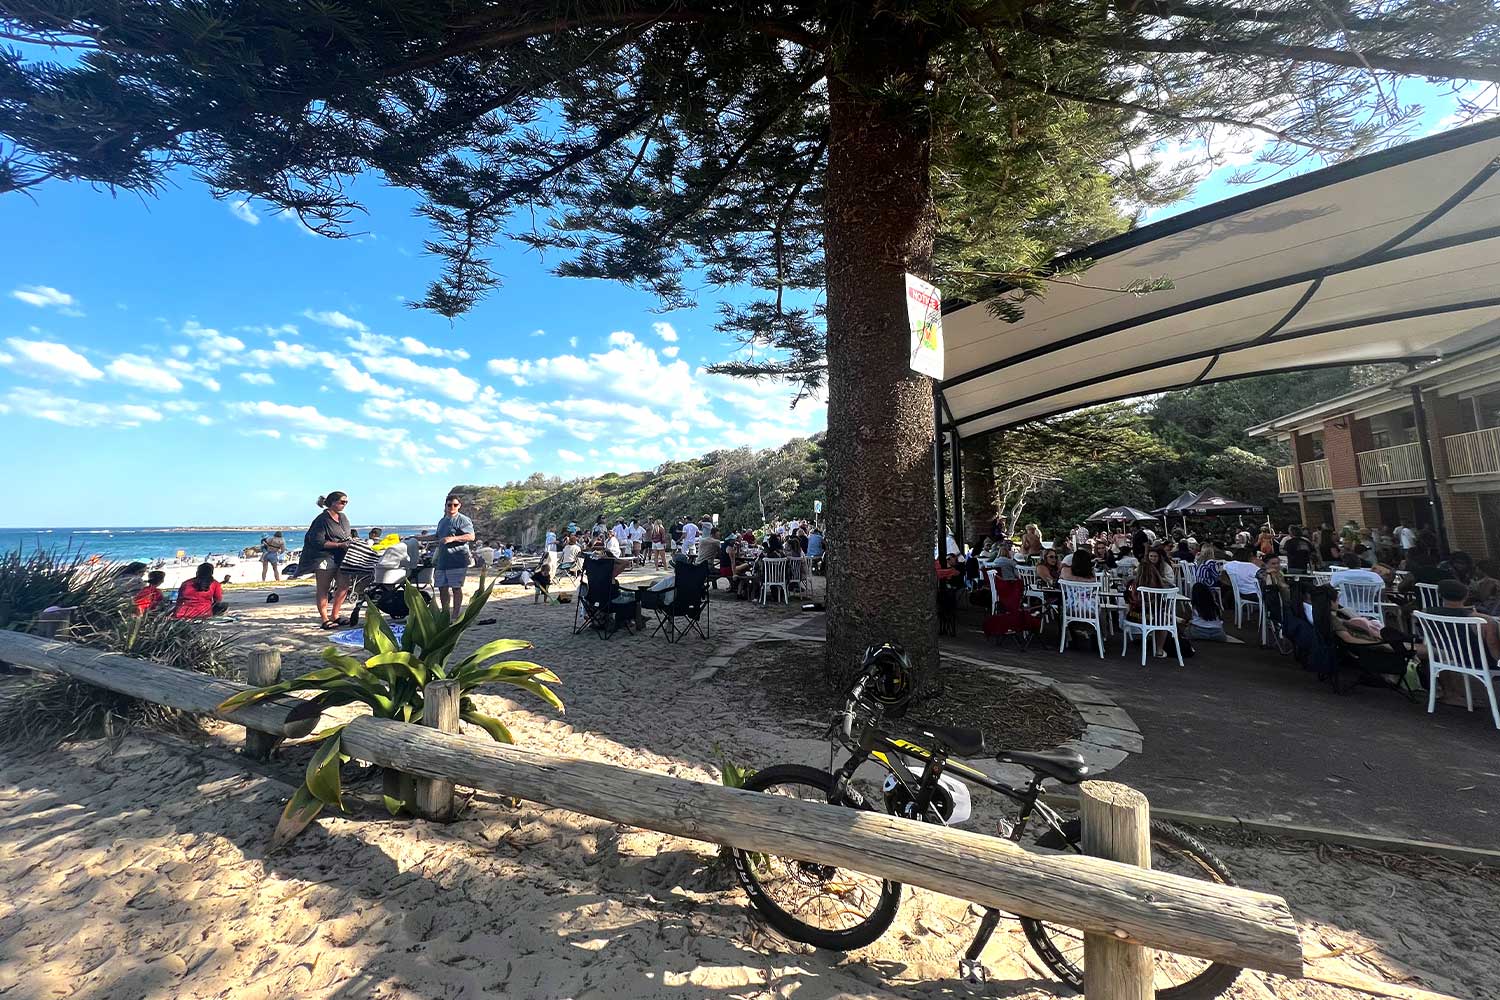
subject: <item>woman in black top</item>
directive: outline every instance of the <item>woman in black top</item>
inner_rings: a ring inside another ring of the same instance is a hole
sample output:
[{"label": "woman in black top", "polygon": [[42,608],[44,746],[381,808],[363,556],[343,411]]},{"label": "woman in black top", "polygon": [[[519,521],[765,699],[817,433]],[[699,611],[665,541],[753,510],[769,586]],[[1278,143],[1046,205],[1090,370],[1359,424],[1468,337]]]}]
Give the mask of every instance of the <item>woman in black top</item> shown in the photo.
[{"label": "woman in black top", "polygon": [[[349,577],[341,571],[341,565],[352,536],[350,522],[344,512],[349,500],[343,491],[333,491],[326,496],[318,498],[318,505],[322,510],[312,523],[305,536],[298,567],[304,572],[310,569],[315,573],[317,607],[323,629],[332,629],[343,623],[339,619],[342,604],[349,592]],[[332,591],[332,603],[330,608],[330,591]]]}]

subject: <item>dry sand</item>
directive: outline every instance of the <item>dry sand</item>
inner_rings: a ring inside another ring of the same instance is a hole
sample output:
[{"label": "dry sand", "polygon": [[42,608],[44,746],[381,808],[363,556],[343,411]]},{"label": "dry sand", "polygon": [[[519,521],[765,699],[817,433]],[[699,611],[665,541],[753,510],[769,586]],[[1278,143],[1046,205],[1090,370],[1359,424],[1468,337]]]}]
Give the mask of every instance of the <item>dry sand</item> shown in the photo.
[{"label": "dry sand", "polygon": [[[847,957],[815,952],[779,939],[756,920],[712,846],[481,793],[450,827],[393,819],[368,809],[320,819],[287,855],[266,857],[266,839],[308,753],[294,746],[263,768],[233,755],[234,728],[221,726],[199,742],[143,734],[0,763],[0,998],[25,998],[487,997],[902,997],[1043,996],[1057,987],[1029,954],[1015,922],[1003,922],[984,958],[997,979],[979,990],[956,981],[956,958],[971,937],[974,917],[968,904],[925,892],[909,892],[896,925],[875,946]],[[715,744],[756,766],[814,755],[818,722],[770,718],[750,678],[704,678],[703,661],[722,638],[788,622],[796,612],[729,601],[715,605],[714,638],[669,645],[659,638],[571,636],[572,606],[538,605],[514,589],[490,605],[497,623],[474,630],[469,645],[507,634],[536,641],[535,659],[557,670],[569,713],[561,719],[536,702],[484,696],[528,746],[712,781]],[[1466,996],[1500,996],[1496,881],[1414,864],[1392,871],[1366,858],[1226,843],[1215,846],[1247,885],[1285,893],[1302,922],[1309,954],[1338,953],[1331,964]],[[326,638],[315,630],[306,587],[267,607],[261,594],[230,592],[236,626],[250,639],[273,639],[287,649],[288,673],[311,667]],[[1353,997],[1348,991],[1246,974],[1233,991],[1237,997]],[[974,828],[991,830],[994,812],[984,807]]]}]

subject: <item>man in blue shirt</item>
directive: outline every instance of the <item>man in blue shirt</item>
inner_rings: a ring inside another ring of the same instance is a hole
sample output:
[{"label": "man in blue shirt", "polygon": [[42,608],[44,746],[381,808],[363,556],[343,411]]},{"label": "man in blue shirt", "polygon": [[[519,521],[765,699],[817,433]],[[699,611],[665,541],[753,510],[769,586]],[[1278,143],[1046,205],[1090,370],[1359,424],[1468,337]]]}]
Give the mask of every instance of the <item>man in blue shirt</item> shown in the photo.
[{"label": "man in blue shirt", "polygon": [[420,536],[419,541],[436,541],[434,559],[435,577],[434,582],[439,591],[440,604],[452,620],[457,620],[462,610],[462,590],[470,563],[469,543],[476,539],[472,520],[460,512],[461,501],[456,495],[446,497],[444,515],[439,521],[432,535]]},{"label": "man in blue shirt", "polygon": [[808,536],[806,542],[806,554],[813,562],[814,569],[821,570],[821,563],[825,549],[823,532],[815,526]]}]

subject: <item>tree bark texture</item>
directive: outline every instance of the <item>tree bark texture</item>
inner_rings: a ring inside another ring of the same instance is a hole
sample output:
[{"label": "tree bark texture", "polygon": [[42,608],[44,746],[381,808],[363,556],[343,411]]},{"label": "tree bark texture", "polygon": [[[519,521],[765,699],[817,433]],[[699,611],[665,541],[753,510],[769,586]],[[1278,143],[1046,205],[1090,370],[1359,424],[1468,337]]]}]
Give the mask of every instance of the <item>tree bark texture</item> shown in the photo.
[{"label": "tree bark texture", "polygon": [[934,566],[933,381],[911,370],[904,273],[929,275],[936,223],[929,178],[931,139],[923,74],[928,56],[925,41],[908,25],[894,24],[888,14],[849,18],[861,26],[829,76],[830,133],[825,221],[828,379],[828,530],[832,552],[827,592],[827,668],[830,678],[845,680],[857,667],[864,647],[887,640],[905,647],[921,677],[935,672],[937,661]]}]

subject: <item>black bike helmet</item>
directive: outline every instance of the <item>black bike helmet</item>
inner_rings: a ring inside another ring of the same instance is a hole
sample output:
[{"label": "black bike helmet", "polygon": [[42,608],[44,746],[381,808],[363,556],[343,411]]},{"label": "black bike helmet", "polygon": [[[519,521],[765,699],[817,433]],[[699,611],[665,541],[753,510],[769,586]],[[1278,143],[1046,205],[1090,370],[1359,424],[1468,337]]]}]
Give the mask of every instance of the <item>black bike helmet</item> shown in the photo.
[{"label": "black bike helmet", "polygon": [[905,709],[911,698],[914,679],[914,674],[910,659],[900,646],[890,643],[869,646],[865,652],[862,664],[862,673],[868,680],[864,690],[865,697],[882,706],[887,714],[899,716]]}]

